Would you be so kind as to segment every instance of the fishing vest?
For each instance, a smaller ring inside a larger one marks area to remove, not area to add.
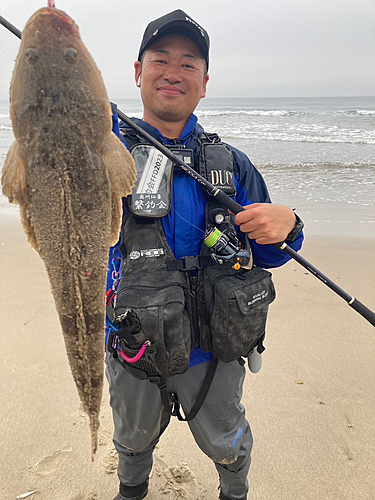
[[[115,299],[114,317],[122,317],[130,307],[139,318],[145,337],[158,348],[157,357],[160,363],[158,370],[164,377],[182,373],[189,367],[191,350],[198,345],[204,350],[212,353],[215,358],[228,362],[250,354],[257,346],[260,353],[263,349],[262,343],[269,304],[274,300],[275,294],[270,273],[260,268],[234,270],[230,263],[217,264],[211,257],[209,250],[204,244],[198,256],[176,259],[168,244],[160,217],[135,216],[127,209],[122,225],[120,250],[122,259],[121,276]],[[197,171],[212,183],[217,185],[231,195],[235,194],[233,171],[233,161],[230,150],[223,144],[217,134],[202,136]],[[211,215],[221,208],[216,201],[210,200],[206,206],[206,228],[217,227],[221,230],[232,226],[235,232],[233,217],[226,210],[218,225]],[[125,137],[131,151],[143,140],[132,134],[131,138]]]

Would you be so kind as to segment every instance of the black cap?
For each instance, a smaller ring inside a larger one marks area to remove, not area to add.
[[[182,10],[178,9],[155,20],[150,23],[145,30],[139,52],[138,58],[139,62],[143,53],[153,42],[162,37],[173,34],[183,35],[188,37],[198,46],[207,65],[208,70],[209,56],[209,45],[210,45],[208,33],[200,25],[184,12]]]

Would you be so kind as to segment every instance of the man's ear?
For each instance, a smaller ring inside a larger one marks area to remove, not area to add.
[[[136,86],[139,87],[140,87],[140,79],[142,70],[142,66],[140,61],[136,61],[134,64],[135,74],[135,78]]]
[[[201,98],[204,98],[206,95],[206,90],[208,89],[206,89],[209,78],[209,77],[208,73],[207,73],[204,78],[203,86],[202,91]]]

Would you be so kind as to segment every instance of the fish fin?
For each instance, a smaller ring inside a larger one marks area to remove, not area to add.
[[[104,158],[111,185],[112,192],[121,198],[130,195],[136,179],[136,171],[134,165],[134,161],[131,155],[124,145],[112,131],[104,145]]]
[[[14,141],[9,150],[3,167],[2,178],[1,177],[2,191],[4,196],[8,197],[10,203],[21,205],[27,204],[26,175],[26,161],[24,157],[21,153],[19,145],[17,141]]]
[[[119,240],[119,234],[121,229],[122,215],[122,205],[121,198],[117,197],[113,191],[111,194],[111,234],[110,245],[112,246],[116,244]]]
[[[39,249],[33,227],[32,226],[28,209],[28,204],[26,182],[26,159],[21,153],[19,145],[17,141],[14,141],[8,152],[3,169],[1,182],[3,194],[8,197],[10,203],[12,203],[20,205],[20,215],[22,224],[28,240],[33,249],[39,253]]]
[[[122,206],[121,199],[131,194],[136,178],[136,171],[134,165],[134,160],[126,148],[112,131],[104,147],[104,159],[110,181],[112,196],[111,244],[115,244],[118,241],[122,217]]]

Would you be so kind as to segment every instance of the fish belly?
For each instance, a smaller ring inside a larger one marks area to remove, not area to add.
[[[84,410],[89,415],[92,437],[92,448],[94,454],[97,447],[97,430],[99,426],[99,414],[102,395],[104,364],[105,292],[106,275],[108,263],[108,249],[110,245],[111,207],[111,192],[103,158],[81,147],[76,149],[76,154],[65,154],[64,150],[58,149],[50,153],[44,149],[29,159],[26,179],[29,203],[23,217],[25,225],[29,224],[34,233],[37,248],[44,262],[48,274],[55,303],[61,324],[70,366]]]

